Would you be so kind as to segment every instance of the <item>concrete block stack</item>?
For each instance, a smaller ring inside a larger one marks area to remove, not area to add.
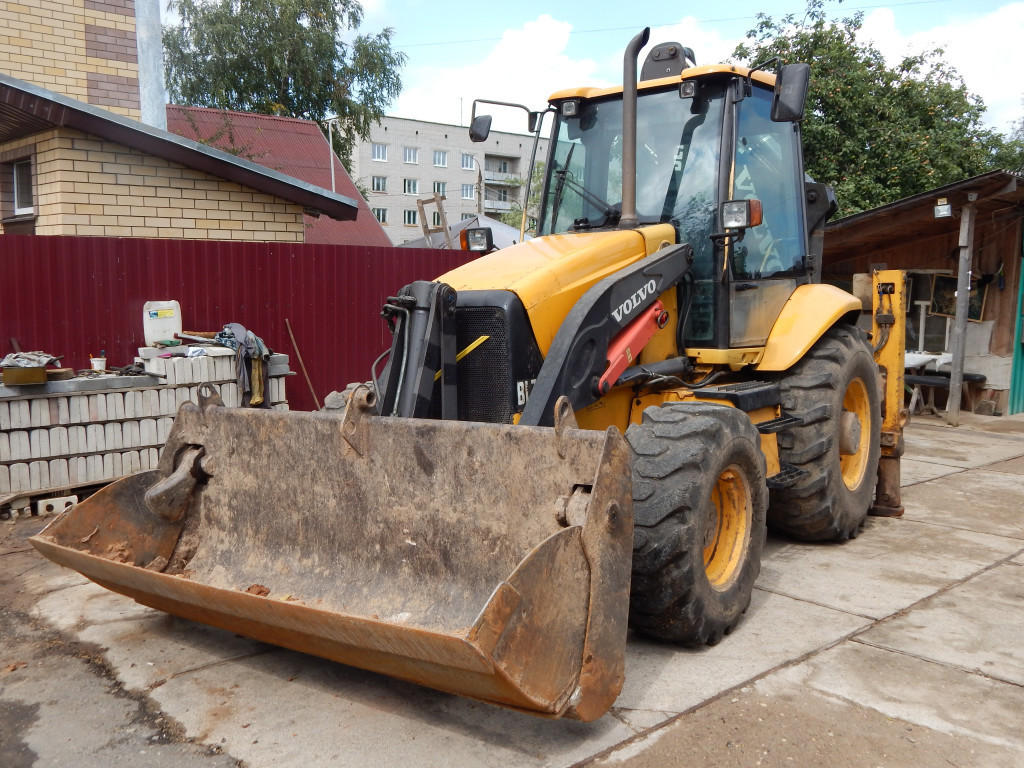
[[[140,471],[155,468],[178,408],[187,401],[197,402],[200,383],[211,383],[229,408],[240,406],[241,398],[235,378],[234,357],[230,355],[189,358],[152,358],[145,361],[148,371],[165,374],[165,381],[151,376],[80,378],[27,387],[0,387],[0,495],[21,494],[27,497],[103,483]],[[288,372],[288,356],[275,354],[270,359],[268,397],[274,409],[288,410],[284,379]]]

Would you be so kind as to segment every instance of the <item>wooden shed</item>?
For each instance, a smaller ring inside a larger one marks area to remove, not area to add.
[[[1000,415],[1024,412],[1024,349],[1022,345],[1022,308],[1024,300],[1024,282],[1021,278],[1024,233],[1024,175],[1005,171],[993,171],[831,222],[827,227],[822,267],[822,280],[850,289],[853,274],[867,272],[879,265],[906,270],[911,281],[907,323],[907,350],[937,353],[952,352],[954,303],[961,253],[961,235],[973,229],[966,239],[970,252],[971,299],[965,341],[964,371],[986,376],[982,397],[987,408]],[[973,227],[962,226],[965,215],[973,217]]]

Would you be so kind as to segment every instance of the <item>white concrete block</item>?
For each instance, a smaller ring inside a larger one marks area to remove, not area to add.
[[[174,392],[175,410],[177,410],[183,403],[188,402],[190,393],[188,387],[179,387],[172,391]]]
[[[55,398],[58,412],[57,424],[66,425],[70,423],[69,402],[69,398],[65,397]]]
[[[168,388],[159,391],[158,395],[159,399],[159,405],[155,412],[155,414],[173,416],[175,412],[174,391],[176,390]],[[152,415],[147,408],[146,415]]]
[[[29,464],[29,490],[36,491],[48,489],[51,485],[50,482],[48,461],[34,461]]]
[[[103,478],[103,466],[102,457],[97,454],[86,457],[87,468],[86,477],[88,482],[100,482]]]
[[[198,386],[189,387],[189,400],[194,403],[199,403]]]
[[[122,454],[122,470],[125,475],[133,474],[141,470],[141,464],[138,451],[130,451]]]
[[[16,400],[9,403],[10,409],[11,429],[27,429],[31,427],[31,416],[29,400]]]
[[[157,437],[158,443],[162,444],[166,442],[169,433],[173,424],[173,419],[169,417],[164,417],[157,420]]]
[[[69,476],[67,459],[54,459],[49,462],[49,473],[51,486],[56,487],[67,487],[69,484]]]
[[[161,400],[163,389],[158,390],[157,389],[146,390],[141,393],[141,401],[137,401],[136,408],[135,418],[140,418],[146,416],[153,416],[162,412],[162,405]]]
[[[0,404],[0,430],[7,430],[11,429],[10,412],[8,402],[2,401]]]
[[[72,424],[83,424],[89,421],[88,408],[88,396],[84,395],[74,395],[69,398],[70,420]]]
[[[86,427],[86,450],[90,453],[101,452],[105,450],[105,437],[103,424],[91,424]]]
[[[173,358],[173,365],[176,382],[176,386],[187,385],[193,383],[192,368],[192,360],[185,358]]]
[[[139,422],[140,439],[138,445],[140,447],[145,447],[152,446],[157,444],[157,434],[156,421],[153,419],[144,419]]]
[[[44,398],[35,398],[30,401],[30,421],[32,427],[50,426],[48,401]]]
[[[145,360],[160,360],[159,355],[162,354],[162,350],[155,347],[140,347],[138,350],[138,355]]]
[[[49,430],[50,436],[50,441],[51,455],[56,456],[67,457],[70,453],[70,449],[68,435],[68,429],[65,427],[54,427]]]
[[[213,358],[203,356],[195,359],[198,365],[198,382],[211,382],[215,380],[213,373]]]
[[[5,465],[0,465],[0,493],[5,493],[10,492],[11,488],[9,468]]]
[[[44,429],[34,429],[29,432],[30,450],[30,456],[34,459],[40,459],[47,458],[50,456],[49,431]]]
[[[107,409],[107,402],[105,394],[95,394],[89,396],[89,413],[90,421],[96,423],[108,420]]]
[[[87,463],[85,457],[71,457],[68,461],[70,485],[75,485],[82,484],[86,482]]]
[[[11,460],[10,443],[9,433],[5,432],[0,432],[0,462],[7,462]]]
[[[152,468],[150,464],[149,455],[149,449],[139,451],[140,463],[140,467],[141,471],[147,471]]]
[[[74,455],[85,453],[86,439],[85,427],[78,425],[67,428],[68,429],[69,454]]]
[[[172,388],[177,385],[177,377],[175,368],[173,358],[161,358],[164,367],[163,371],[165,375],[164,381],[165,385]]]
[[[40,500],[35,503],[36,514],[40,516],[49,516],[58,514],[77,503],[78,499],[77,495],[70,495],[68,496],[53,497]],[[51,468],[51,475],[54,473]]]
[[[159,461],[159,450],[155,448],[150,448],[147,452],[149,456],[150,466],[151,469],[157,469]]]
[[[111,454],[113,477],[117,478],[125,476],[125,471],[124,471],[122,455],[120,452]]]
[[[122,423],[122,446],[126,448],[133,448],[139,445],[140,439],[139,422],[135,421],[130,421]]]
[[[9,466],[10,476],[10,488],[11,492],[28,491],[31,487],[29,465],[25,463],[18,463]]]
[[[124,396],[118,392],[114,392],[106,394],[107,402],[107,417],[111,420],[120,420],[125,418],[124,411]]]
[[[103,462],[103,479],[114,479],[115,475],[113,465],[113,454],[107,453],[102,456]]]
[[[122,425],[118,422],[107,422],[104,426],[105,446],[106,450],[118,450],[123,447],[122,438]]]
[[[226,407],[238,407],[240,404],[238,397],[238,387],[236,383],[231,382],[222,384],[221,395]]]

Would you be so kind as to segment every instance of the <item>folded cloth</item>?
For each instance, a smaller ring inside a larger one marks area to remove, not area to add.
[[[41,351],[25,352],[7,354],[0,362],[0,367],[42,367],[50,363],[56,363],[59,358]]]

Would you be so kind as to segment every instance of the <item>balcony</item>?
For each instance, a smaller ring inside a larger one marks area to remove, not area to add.
[[[522,180],[515,173],[500,173],[502,172],[484,170],[484,178],[485,182],[503,185],[519,184]]]
[[[494,200],[486,199],[484,202],[484,208],[485,212],[506,212],[511,211],[513,207],[513,203],[511,200],[507,201]]]

